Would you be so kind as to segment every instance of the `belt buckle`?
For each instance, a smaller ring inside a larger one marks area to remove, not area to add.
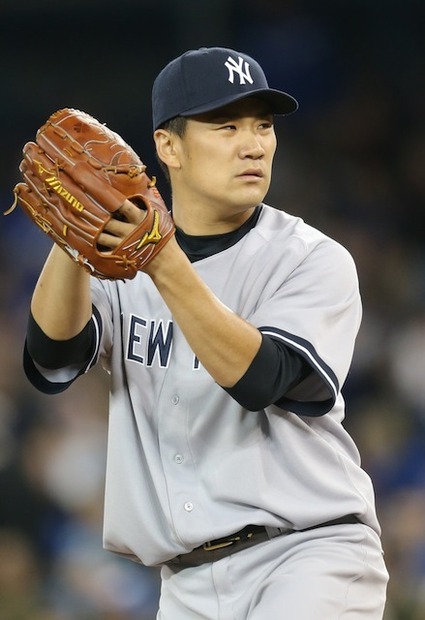
[[[210,541],[203,544],[202,547],[204,551],[214,551],[220,549],[225,548],[232,545],[241,540],[241,536],[235,536],[221,541],[217,540],[218,541]]]

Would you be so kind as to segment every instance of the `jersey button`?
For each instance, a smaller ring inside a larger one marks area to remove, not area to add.
[[[179,400],[179,396],[177,395],[173,395],[171,399],[172,404],[176,405],[177,403],[178,405]]]
[[[184,459],[183,455],[179,454],[176,454],[174,457],[175,462],[178,464],[179,464],[183,463]]]
[[[184,508],[187,512],[191,512],[193,510],[193,506],[192,502],[187,502],[184,504]]]

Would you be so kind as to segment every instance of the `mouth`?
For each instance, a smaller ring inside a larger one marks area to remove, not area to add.
[[[260,169],[254,168],[250,168],[252,169],[248,169],[237,176],[244,178],[262,179],[264,176],[264,172]]]

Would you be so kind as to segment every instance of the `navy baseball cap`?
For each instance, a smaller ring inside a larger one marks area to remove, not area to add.
[[[154,81],[152,93],[153,126],[154,130],[170,119],[179,116],[189,117],[216,109],[243,98],[253,96],[266,100],[270,104],[272,113],[282,115],[294,112],[298,107],[298,102],[290,95],[282,91],[270,88],[264,73],[257,61],[245,54],[231,49],[219,47],[203,48],[190,50],[173,60],[163,68]]]

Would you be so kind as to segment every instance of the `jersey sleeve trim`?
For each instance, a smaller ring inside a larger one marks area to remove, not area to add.
[[[94,366],[97,361],[102,332],[102,322],[100,314],[97,309],[93,306],[92,310],[93,312],[91,320],[93,329],[92,332],[94,336],[89,359],[75,375],[70,380],[63,382],[55,382],[46,378],[35,364],[28,350],[27,342],[25,341],[23,356],[23,365],[24,371],[28,379],[35,388],[43,393],[52,395],[61,393],[71,386],[78,377],[87,372],[90,368]]]
[[[330,367],[321,359],[312,345],[307,340],[275,327],[271,326],[263,326],[258,329],[264,334],[281,341],[298,352],[309,364],[322,381],[329,398],[304,400],[293,398],[288,394],[275,403],[278,407],[290,410],[299,415],[314,416],[320,416],[330,411],[335,404],[340,387],[337,377]]]
[[[84,373],[84,369],[80,370],[71,380],[64,382],[53,382],[47,379],[37,367],[32,358],[28,350],[27,342],[25,341],[23,356],[23,366],[25,374],[32,385],[40,392],[51,395],[58,394],[64,391],[75,381],[77,377]]]
[[[103,329],[102,319],[100,314],[96,307],[93,304],[92,309],[92,321],[94,329],[94,335],[93,352],[89,362],[86,367],[85,372],[96,364],[98,358],[99,352]]]
[[[311,367],[301,355],[294,348],[285,346],[281,341],[262,334],[262,340],[261,345],[249,368],[239,381],[232,388],[224,388],[237,402],[250,411],[258,411],[280,400],[292,387],[296,385],[311,371]]]

